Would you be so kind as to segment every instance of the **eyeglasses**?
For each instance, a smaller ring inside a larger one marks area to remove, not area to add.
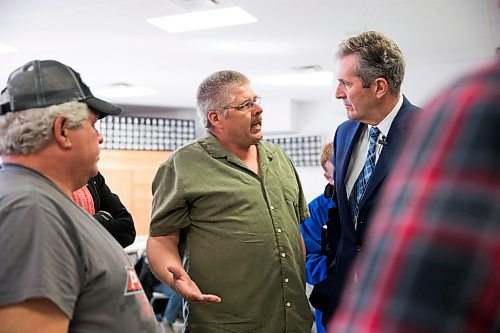
[[[222,108],[223,110],[232,109],[232,108],[237,110],[240,111],[247,111],[252,109],[254,105],[260,105],[261,99],[261,97],[260,96],[256,96],[252,99],[247,101],[240,105],[236,106],[225,106]]]

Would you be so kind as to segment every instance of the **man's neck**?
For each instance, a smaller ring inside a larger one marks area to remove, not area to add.
[[[247,149],[243,151],[241,150],[238,152],[233,151],[235,150],[231,150],[247,167],[255,173],[255,174],[260,175],[260,165],[259,161],[258,152],[256,145],[252,145]]]
[[[392,111],[398,102],[400,98],[400,94],[399,94],[395,96],[393,95],[389,95],[385,98],[381,100],[379,106],[378,104],[377,110],[373,113],[374,115],[373,119],[371,119],[365,122],[367,124],[372,126],[376,126],[386,118],[388,114]]]
[[[249,145],[247,144],[240,144],[233,142],[228,142],[218,137],[216,133],[211,132],[218,141],[231,152],[235,155],[251,170],[256,174],[260,174],[260,167],[259,163],[258,152],[256,144]]]
[[[38,172],[46,177],[58,186],[66,195],[71,196],[73,189],[78,184],[74,184],[74,176],[68,174],[55,163],[52,163],[54,157],[49,158],[42,153],[44,152],[38,152],[25,155],[21,154],[9,155],[2,155],[2,162],[20,165]]]
[[[254,157],[257,155],[255,154],[257,150],[255,145],[246,146],[242,146],[234,144],[229,144],[221,142],[225,147],[239,158],[242,160],[246,160],[249,158]]]

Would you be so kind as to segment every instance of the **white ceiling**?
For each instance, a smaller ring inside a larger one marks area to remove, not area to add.
[[[82,74],[84,81],[94,90],[109,88],[111,84],[120,83],[150,87],[160,91],[160,95],[111,100],[118,104],[149,105],[168,107],[193,107],[196,87],[202,79],[212,72],[222,69],[236,69],[255,79],[263,75],[291,73],[297,67],[316,65],[329,70],[335,70],[334,50],[342,39],[365,30],[379,30],[395,40],[403,50],[408,64],[433,65],[448,62],[474,61],[491,57],[500,45],[500,20],[496,0],[289,0],[231,0],[233,4],[239,6],[258,18],[258,23],[194,32],[170,34],[147,23],[148,18],[186,12],[183,8],[168,0],[0,0],[0,42],[20,49],[14,53],[0,54],[0,86],[4,86],[10,72],[31,59],[56,59],[69,65]],[[261,85],[253,88],[259,93],[284,95],[299,101],[332,99],[332,89],[329,85],[310,87],[274,87]],[[200,0],[183,0],[189,2]]]

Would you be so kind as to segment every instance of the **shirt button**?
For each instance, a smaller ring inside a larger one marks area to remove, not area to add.
[[[288,277],[287,279],[286,277],[284,280],[285,283],[288,283],[289,281]]]
[[[286,307],[290,307],[291,305],[291,303],[290,302],[286,302],[285,306],[286,304]]]
[[[271,210],[274,210],[275,209],[273,205],[270,206]]]
[[[357,245],[356,248],[357,252],[360,252],[362,248],[362,246],[361,245]]]
[[[280,233],[282,232],[282,229],[278,228],[277,227],[277,232]]]
[[[286,254],[284,253],[285,252],[281,253],[281,255],[284,259],[286,256]]]

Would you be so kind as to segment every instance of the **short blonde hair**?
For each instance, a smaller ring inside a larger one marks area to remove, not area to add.
[[[328,172],[326,165],[327,162],[329,161],[333,163],[332,160],[332,153],[333,145],[331,142],[324,145],[321,150],[320,161],[321,165],[325,172]]]

